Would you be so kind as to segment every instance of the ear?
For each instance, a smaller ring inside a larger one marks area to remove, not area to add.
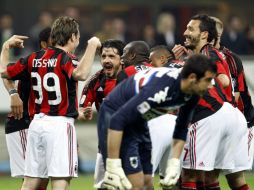
[[[43,49],[47,48],[47,43],[45,41],[41,41],[40,44],[40,48],[44,48]]]
[[[136,53],[132,53],[131,55],[130,53],[130,58],[131,60],[135,59],[136,55]]]
[[[208,31],[204,31],[202,32],[201,33],[201,39],[208,39]]]
[[[191,73],[190,75],[189,73],[188,79],[190,82],[191,83],[195,83],[197,81],[197,77],[195,73]]]
[[[73,32],[72,34],[71,39],[72,42],[75,40],[76,36]]]

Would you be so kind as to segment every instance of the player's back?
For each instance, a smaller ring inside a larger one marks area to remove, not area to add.
[[[28,67],[28,71],[31,77],[32,92],[30,98],[29,106],[29,110],[30,114],[44,113],[48,115],[55,116],[60,116],[77,117],[77,96],[76,98],[77,83],[72,77],[73,70],[76,66],[77,61],[73,60],[74,57],[60,49],[51,47],[47,49],[34,53],[29,56],[27,61]]]

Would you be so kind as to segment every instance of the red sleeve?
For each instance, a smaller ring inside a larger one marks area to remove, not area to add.
[[[89,88],[89,85],[86,85],[83,90],[81,96],[80,103],[80,107],[85,107],[83,108],[87,107],[89,101],[92,105],[95,101],[95,93],[93,88]]]
[[[237,80],[238,78],[238,86],[239,84],[238,88],[239,92],[243,92],[246,90],[245,87],[244,83],[245,85],[244,80],[244,74],[242,71],[238,76]]]
[[[80,102],[79,106],[82,107],[87,107],[89,101],[92,105],[96,100],[96,86],[97,86],[99,81],[99,77],[101,73],[101,71],[98,71],[96,74],[91,77],[84,87],[82,91]]]
[[[77,67],[78,63],[78,61],[69,57],[69,58],[65,63],[61,64],[62,69],[66,72],[69,78],[73,77],[72,76],[73,70]]]
[[[21,79],[21,76],[23,76],[23,73],[27,70],[28,66],[28,59],[29,61],[28,57],[24,58],[20,58],[17,62],[13,64],[9,64],[7,67],[7,73],[9,77],[10,78],[15,80],[17,79]]]
[[[219,75],[220,74],[224,74],[228,75],[228,73],[225,68],[225,67],[222,63],[221,61],[216,61],[217,69],[217,74]]]

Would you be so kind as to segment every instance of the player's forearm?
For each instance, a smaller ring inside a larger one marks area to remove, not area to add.
[[[121,131],[119,131],[108,129],[108,134],[107,141],[108,145],[107,150],[108,158],[119,158],[120,154],[120,149],[122,140],[123,132]]]
[[[5,88],[8,92],[13,89],[16,89],[16,86],[14,81],[5,79],[2,79],[4,84]]]
[[[6,72],[7,66],[9,62],[9,46],[7,42],[5,42],[2,47],[2,49],[0,59],[0,72],[1,74],[5,72]]]
[[[230,80],[226,74],[219,74],[217,77],[220,82],[224,88],[228,87],[230,84]]]
[[[172,148],[172,153],[171,158],[175,158],[179,159],[181,155],[185,142],[186,141],[184,141],[180,139],[173,139]]]

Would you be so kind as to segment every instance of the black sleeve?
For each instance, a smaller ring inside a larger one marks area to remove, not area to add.
[[[173,138],[178,139],[186,140],[186,138],[188,130],[188,126],[191,121],[193,116],[194,110],[199,100],[199,97],[197,96],[195,96],[191,98],[185,105],[180,108],[177,119],[176,120],[175,130],[174,131]]]

